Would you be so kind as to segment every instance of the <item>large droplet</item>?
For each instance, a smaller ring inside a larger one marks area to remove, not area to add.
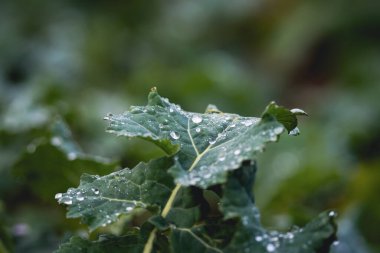
[[[275,251],[275,246],[274,245],[270,243],[270,245],[269,243],[266,247],[266,249],[268,252],[272,252]]]
[[[177,133],[173,131],[172,132],[171,130],[170,135],[174,140],[178,140],[180,137],[181,136]]]
[[[192,118],[192,122],[196,124],[197,124],[201,123],[203,119],[198,115],[194,115]]]
[[[298,108],[295,108],[290,110],[293,114],[298,115],[303,115],[308,116],[308,114],[304,111],[303,110]]]

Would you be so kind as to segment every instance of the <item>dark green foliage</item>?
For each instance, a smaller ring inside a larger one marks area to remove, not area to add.
[[[142,236],[127,229],[120,236],[108,236],[92,241],[74,237],[67,243],[63,244],[57,252],[174,252],[205,253],[228,252],[249,252],[314,253],[327,252],[335,237],[334,212],[323,213],[304,227],[286,232],[268,231],[261,225],[259,213],[252,193],[256,170],[255,158],[265,147],[266,143],[276,141],[285,128],[291,135],[299,134],[296,115],[306,115],[301,109],[289,110],[272,103],[266,108],[261,118],[242,117],[234,114],[224,113],[214,108],[208,107],[205,114],[187,112],[158,95],[156,89],[152,89],[147,106],[134,106],[126,113],[119,115],[108,115],[106,118],[110,123],[107,131],[122,136],[142,138],[152,142],[167,152],[167,157],[158,158],[147,163],[141,163],[132,169],[127,168],[101,177],[83,174],[79,188],[70,188],[67,192],[56,196],[59,202],[68,205],[68,218],[79,218],[93,230],[99,227],[104,227],[119,220],[120,215],[133,219],[142,210],[148,210],[151,217],[141,226]]]

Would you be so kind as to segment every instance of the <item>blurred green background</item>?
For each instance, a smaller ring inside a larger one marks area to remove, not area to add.
[[[57,248],[59,243],[73,234],[87,235],[86,228],[76,220],[65,220],[65,208],[54,201],[55,193],[77,186],[81,172],[104,174],[97,166],[113,170],[116,164],[129,167],[163,154],[147,142],[119,138],[104,132],[106,124],[102,119],[108,112],[121,113],[131,105],[145,104],[150,87],[157,86],[159,93],[190,111],[203,111],[209,103],[216,104],[221,110],[249,116],[258,116],[272,99],[289,108],[300,107],[311,116],[300,120],[301,135],[297,137],[283,136],[278,144],[272,144],[259,159],[259,168],[255,193],[265,227],[276,229],[287,229],[293,224],[302,225],[323,210],[332,209],[338,212],[340,243],[332,248],[335,253],[380,252],[380,2],[372,0],[319,0],[311,1],[291,0],[275,1],[223,0],[163,1],[157,0],[99,1],[0,0],[0,252],[50,252]],[[68,141],[57,149],[57,135]],[[77,150],[75,154],[67,153],[67,145]],[[82,153],[96,155],[95,159]]]

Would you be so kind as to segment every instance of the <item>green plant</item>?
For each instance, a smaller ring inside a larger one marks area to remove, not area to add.
[[[335,240],[336,227],[334,223],[335,212],[322,213],[303,228],[295,228],[288,232],[268,231],[262,227],[252,192],[256,170],[255,158],[264,148],[267,142],[276,142],[280,134],[286,130],[292,135],[299,134],[296,115],[306,115],[301,109],[289,110],[272,102],[267,107],[260,118],[247,117],[221,112],[211,104],[204,114],[186,112],[176,105],[161,97],[154,87],[149,95],[148,106],[134,106],[122,115],[108,115],[105,119],[110,122],[107,131],[122,136],[142,138],[154,143],[166,152],[167,156],[139,164],[133,169],[123,169],[102,177],[84,174],[78,188],[71,188],[65,193],[55,195],[59,202],[68,205],[67,218],[81,218],[82,222],[89,226],[90,231],[106,226],[121,219],[129,220],[144,213],[149,215],[138,228],[125,225],[118,235],[104,235],[95,241],[74,237],[60,246],[57,252],[204,252],[215,252],[328,252],[331,243]]]

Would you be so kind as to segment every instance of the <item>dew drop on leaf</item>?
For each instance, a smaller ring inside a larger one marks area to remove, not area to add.
[[[242,124],[248,127],[252,125],[253,123],[253,121],[249,120],[245,120],[247,121],[242,121]]]
[[[95,193],[93,194],[97,194],[95,195],[99,194],[99,190],[95,188],[90,189]]]
[[[198,115],[194,115],[192,118],[192,122],[196,124],[197,124],[201,123],[203,119]]]
[[[178,140],[180,137],[181,136],[177,133],[173,131],[172,132],[171,130],[170,135],[174,140]]]
[[[62,197],[62,193],[59,193],[55,194],[55,199],[58,199]]]
[[[84,197],[82,196],[77,196],[77,200],[79,201],[83,201],[84,199]]]
[[[198,134],[201,130],[198,126],[195,130]]]
[[[239,155],[241,152],[241,150],[239,149],[235,150],[234,153],[235,155]]]
[[[51,138],[51,144],[55,146],[58,146],[62,144],[62,142],[61,138],[54,136],[56,137]]]
[[[67,157],[69,160],[73,160],[77,158],[77,154],[73,152],[69,152],[71,153],[68,153]]]
[[[262,236],[256,236],[255,239],[258,243],[259,242],[263,240]]]
[[[273,252],[275,250],[275,246],[274,245],[270,243],[271,244],[269,244],[266,246],[266,250],[269,252]]]
[[[130,206],[125,209],[128,211],[132,211],[133,209],[133,207],[130,207]]]
[[[295,128],[289,132],[289,135],[294,136],[298,136],[300,133],[300,131],[298,127]]]
[[[72,200],[70,199],[68,199],[62,202],[67,205],[71,205],[72,204]]]

